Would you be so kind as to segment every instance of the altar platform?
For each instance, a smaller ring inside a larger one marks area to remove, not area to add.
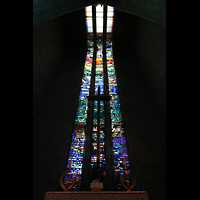
[[[53,192],[46,192],[44,200],[113,200],[149,200],[148,195],[146,191],[79,191],[75,192],[65,191],[57,191]]]

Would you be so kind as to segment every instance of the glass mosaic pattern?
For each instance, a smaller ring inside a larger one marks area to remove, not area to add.
[[[112,136],[113,148],[114,166],[115,172],[116,190],[126,190],[121,186],[120,179],[120,173],[121,175],[124,171],[125,167],[125,161],[126,163],[127,169],[129,169],[129,165],[128,156],[127,152],[125,134],[124,136],[123,120],[121,112],[120,103],[120,98],[119,98],[117,82],[115,71],[113,56],[112,51],[112,38],[111,40],[112,35],[111,34],[107,34],[106,54],[107,60],[108,83],[109,85],[109,94],[111,97],[110,103],[111,123]]]
[[[99,95],[98,94],[98,88],[100,85],[100,96],[104,94],[103,75],[103,51],[102,53],[103,47],[103,40],[102,35],[98,35],[97,42],[97,49],[96,62],[95,81],[95,96]],[[104,125],[105,121],[104,110],[104,102],[102,101],[100,101],[100,167],[104,168],[103,169],[103,176],[105,179],[105,140]],[[92,142],[92,150],[91,163],[91,167],[92,167],[96,164],[97,160],[96,154],[97,144],[97,112],[98,102],[94,100],[94,104],[93,123]]]
[[[100,86],[100,93],[101,95],[104,94],[103,78],[104,78],[103,75],[103,39],[102,35],[99,35],[97,41],[97,48],[96,59],[96,63],[95,80],[95,96],[99,95],[98,94],[98,86]]]
[[[91,75],[94,48],[97,48],[96,58],[95,81],[95,90],[94,95],[97,96],[98,94],[98,88],[100,85],[100,95],[104,95],[103,74],[103,38],[102,34],[97,34],[97,46],[93,48],[93,35],[89,33],[90,27],[92,31],[91,23],[87,20],[92,20],[92,6],[88,6],[86,9],[86,18],[88,27],[87,28],[88,33],[87,38],[87,54],[84,69],[80,93],[78,102],[78,106],[76,116],[70,151],[69,156],[67,167],[69,169],[71,163],[71,169],[69,174],[76,176],[76,183],[71,190],[80,190],[81,179],[83,158],[85,141],[85,130],[87,114],[87,97],[89,94]],[[124,171],[126,162],[127,169],[129,169],[129,164],[123,125],[123,122],[120,105],[120,100],[119,96],[116,76],[112,51],[112,33],[107,33],[106,44],[106,54],[109,90],[109,94],[111,97],[110,103],[111,125],[112,137],[113,149],[114,165],[116,185],[116,190],[125,190],[121,185],[119,178]],[[105,121],[104,112],[104,102],[100,100],[100,165],[103,169],[103,175],[105,179],[105,167],[106,163],[105,156],[105,138],[104,125]],[[98,103],[94,100],[93,122],[92,139],[91,166],[92,168],[97,161],[96,153],[97,145],[97,109]],[[114,13],[114,8],[108,6],[107,15],[108,13],[108,20],[113,19]],[[103,7],[98,7],[97,15],[101,16],[99,15]],[[109,25],[108,29],[112,32],[112,25]],[[66,176],[66,184],[69,178],[70,177]]]
[[[74,130],[72,136],[72,141],[69,156],[67,167],[69,170],[70,164],[71,161],[71,174],[72,176],[76,176],[76,183],[73,188],[69,189],[72,190],[80,190],[80,186],[82,170],[83,156],[84,152],[85,136],[85,131],[87,112],[88,107],[87,104],[87,97],[89,94],[91,75],[92,66],[93,54],[93,42],[92,35],[88,35],[87,42],[87,54],[84,69],[82,81],[81,88],[79,96],[78,105],[75,121]],[[66,184],[69,180],[68,176],[67,175],[65,180]]]

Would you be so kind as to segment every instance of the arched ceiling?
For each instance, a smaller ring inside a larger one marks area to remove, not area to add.
[[[148,20],[160,25],[163,27],[167,26],[166,25],[166,0],[122,0],[124,1],[118,0],[75,0],[77,1],[71,0],[33,0],[33,26],[34,26],[49,20],[60,16],[68,13],[85,7],[94,4],[106,4],[114,7],[125,12],[127,12]]]

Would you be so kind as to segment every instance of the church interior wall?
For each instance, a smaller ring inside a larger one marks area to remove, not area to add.
[[[34,36],[33,63],[33,106],[35,117],[33,125],[33,199],[43,200],[46,191],[58,191],[62,190],[59,184],[59,177],[66,168],[70,147],[72,134],[78,101],[84,66],[87,49],[85,20],[84,17],[84,9],[56,18],[39,25],[33,31]]]
[[[166,132],[162,116],[164,115],[165,107],[165,39],[163,36],[163,31],[159,30],[162,29],[151,22],[130,14],[118,11],[116,11],[113,34],[113,53],[116,70],[116,75],[117,79],[123,119],[124,123],[124,127],[127,143],[127,147],[130,163],[131,170],[135,172],[137,184],[133,190],[143,190],[148,191],[149,197],[151,199],[165,199],[165,191],[166,181],[165,173],[166,167],[165,162],[166,148]],[[156,108],[155,104],[161,102]],[[164,107],[159,108],[160,104]]]
[[[113,39],[113,51],[123,118],[127,140],[128,152],[130,156],[130,164],[136,176],[136,186],[133,190],[147,190],[150,199],[165,199],[165,127],[164,129],[166,107],[165,102],[165,34],[165,29],[161,26],[143,18],[116,10],[115,17]],[[59,180],[61,174],[65,169],[69,152],[72,131],[80,88],[87,47],[86,44],[86,35],[84,14],[84,10],[83,9],[49,20],[41,22],[33,28],[33,108],[34,120],[33,143],[33,191],[34,199],[44,199],[44,195],[46,191],[60,191]]]
[[[55,83],[56,77],[63,69],[64,67],[68,67],[70,73],[70,69],[77,65],[77,60],[84,62],[86,54],[87,49],[86,36],[86,31],[84,15],[84,9],[73,12],[67,15],[64,15],[59,17],[40,24],[33,28],[33,117],[35,121],[46,96],[51,85]],[[78,77],[80,82],[82,77],[83,66],[80,64],[80,70],[75,69],[73,70],[77,70],[77,74],[69,85],[69,87],[73,87],[76,83]],[[68,79],[72,76],[69,74],[67,77]],[[76,26],[78,22],[79,26]]]
[[[146,87],[156,110],[161,119],[161,122],[165,127],[166,123],[166,29],[159,25],[131,14],[119,11],[116,11],[115,14],[114,31],[113,36],[113,47],[114,51],[118,51],[119,55],[115,56],[118,60],[120,55],[124,60],[131,59],[127,66],[123,66],[123,68],[118,70],[125,70],[128,74],[128,70],[131,73],[132,68],[135,67],[143,80],[143,84],[146,84],[145,88]]]

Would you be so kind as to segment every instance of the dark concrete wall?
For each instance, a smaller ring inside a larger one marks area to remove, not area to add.
[[[118,70],[122,70],[131,71],[134,67],[140,75],[142,80],[146,86],[151,99],[156,110],[161,119],[161,123],[165,126],[166,122],[166,29],[156,24],[131,14],[125,13],[126,12],[115,11],[115,17],[113,35],[114,42],[113,47],[114,51],[120,53],[115,58],[119,59],[119,57],[130,63],[128,63]],[[124,81],[126,78],[126,74],[124,74]]]
[[[33,83],[33,96],[35,120],[33,126],[33,200],[43,200],[46,191],[58,191],[62,189],[59,184],[59,177],[66,168],[71,141],[71,137],[73,128],[80,89],[86,54],[87,49],[86,26],[85,28],[84,10],[82,9],[69,14],[68,14],[38,25],[34,30],[34,48]]]
[[[165,67],[165,30],[151,22],[130,14],[117,11],[115,13],[115,20],[113,34],[113,51],[116,70],[116,74],[119,90],[119,94],[121,101],[121,106],[124,123],[124,125],[131,170],[136,174],[136,185],[134,190],[147,191],[150,200],[166,199],[166,139],[165,118],[166,108],[165,104],[166,100],[165,93]]]
[[[33,32],[33,118],[35,122],[35,120],[46,96],[52,84],[54,84],[56,76],[63,70],[63,67],[71,68],[75,67],[69,62],[79,60],[79,58],[86,53],[86,31],[84,15],[84,9],[80,10],[54,19],[46,22],[34,27]],[[66,78],[72,77],[69,73]],[[76,56],[75,60],[72,60],[73,56]]]

